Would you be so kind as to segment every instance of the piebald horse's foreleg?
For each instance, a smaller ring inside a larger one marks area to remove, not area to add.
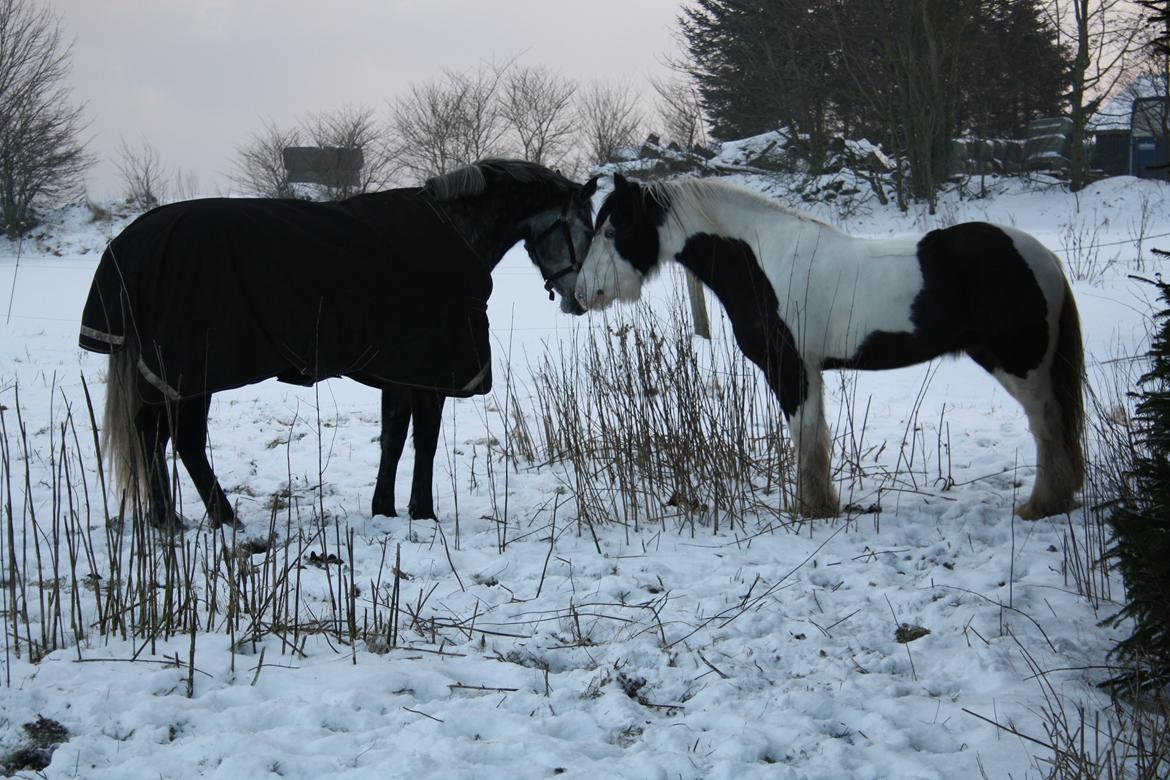
[[[747,356],[761,367],[779,401],[790,429],[797,458],[797,478],[796,495],[798,512],[805,517],[829,517],[839,515],[839,500],[831,480],[831,439],[824,413],[823,382],[820,370],[812,367],[796,349],[789,331],[784,327],[776,334],[769,334],[766,348],[761,349],[754,340],[740,338],[740,344]]]
[[[797,455],[797,506],[801,515],[807,517],[830,517],[839,514],[839,500],[831,479],[831,439],[824,413],[823,383],[820,371],[812,370],[807,372],[807,390],[804,399],[790,419],[790,426]]]

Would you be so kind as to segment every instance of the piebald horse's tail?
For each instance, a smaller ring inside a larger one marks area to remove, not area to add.
[[[1059,406],[1063,445],[1068,457],[1073,491],[1083,487],[1085,469],[1083,448],[1084,418],[1083,386],[1084,380],[1084,355],[1078,310],[1070,287],[1066,282],[1063,302],[1059,316],[1057,339],[1050,371],[1052,390]]]
[[[106,399],[101,437],[102,448],[106,459],[108,471],[112,474],[119,501],[124,501],[131,507],[144,505],[147,478],[145,459],[135,424],[135,418],[142,405],[137,389],[139,352],[134,339],[128,339],[124,349],[110,354],[108,370]]]

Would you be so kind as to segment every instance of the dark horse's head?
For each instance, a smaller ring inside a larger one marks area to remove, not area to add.
[[[523,240],[530,257],[540,270],[552,300],[554,290],[560,294],[562,311],[575,314],[585,313],[574,295],[578,274],[593,235],[591,198],[596,189],[596,177],[582,185],[536,163],[514,160],[488,159],[430,179],[425,184],[426,192],[440,202],[465,233],[469,241],[493,268],[513,244]]]

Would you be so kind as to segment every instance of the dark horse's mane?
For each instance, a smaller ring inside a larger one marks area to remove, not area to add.
[[[580,186],[565,177],[538,164],[526,161],[494,159],[480,161],[428,179],[424,186],[425,191],[437,201],[444,202],[482,194],[487,190],[489,175],[496,174],[505,176],[519,183],[543,182],[555,186],[559,192],[567,194]]]

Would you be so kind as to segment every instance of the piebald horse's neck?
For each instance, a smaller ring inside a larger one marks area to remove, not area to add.
[[[825,240],[836,241],[847,237],[835,228],[808,215],[789,209],[753,192],[711,181],[694,180],[673,184],[666,193],[670,201],[670,207],[659,235],[664,257],[677,258],[689,239],[704,234],[742,241],[754,254],[761,266],[783,264],[800,264],[803,258],[811,258]]]

